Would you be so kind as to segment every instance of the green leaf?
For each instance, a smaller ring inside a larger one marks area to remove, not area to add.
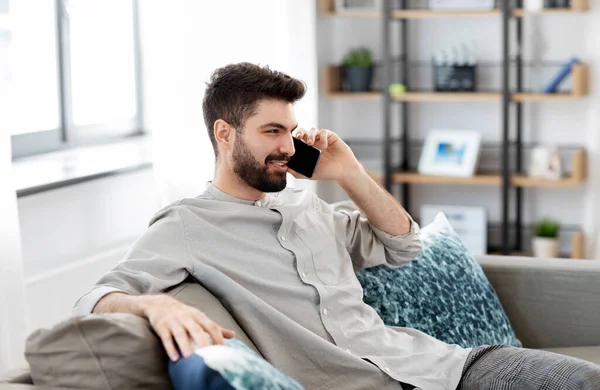
[[[558,237],[558,233],[560,228],[560,224],[556,221],[548,218],[544,218],[536,223],[534,226],[535,230],[535,235],[538,237],[550,238],[554,238]]]

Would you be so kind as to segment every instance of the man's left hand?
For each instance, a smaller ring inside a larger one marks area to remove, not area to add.
[[[321,154],[311,180],[334,180],[340,182],[360,171],[362,166],[354,155],[351,149],[346,143],[342,141],[338,135],[329,130],[312,128],[308,131],[302,128],[298,128],[293,134],[293,136],[320,150]],[[290,169],[289,171],[294,177],[302,179],[307,179],[306,177]]]

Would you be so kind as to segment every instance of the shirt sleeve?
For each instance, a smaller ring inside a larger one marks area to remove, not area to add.
[[[408,263],[418,255],[422,248],[419,225],[407,214],[410,220],[410,231],[406,234],[394,236],[371,225],[367,218],[360,212],[352,202],[334,203],[334,218],[336,234],[345,240],[347,249],[350,254],[356,271],[379,265],[386,265],[392,267],[400,267]]]
[[[150,222],[149,228],[145,232],[133,245],[124,258],[113,269],[103,276],[99,280],[90,290],[76,301],[73,308],[73,315],[83,315],[90,314],[99,300],[106,295],[112,292],[121,292],[129,294],[146,294],[160,292],[183,281],[192,271],[192,263],[187,247],[184,224],[178,207],[171,207],[156,214]]]

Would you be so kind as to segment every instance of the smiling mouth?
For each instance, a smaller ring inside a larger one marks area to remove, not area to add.
[[[268,163],[275,167],[278,171],[286,172],[288,168],[287,167],[287,162],[283,162],[279,161],[280,162],[274,161],[272,161]]]

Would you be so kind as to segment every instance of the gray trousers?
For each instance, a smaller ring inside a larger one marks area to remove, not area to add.
[[[561,390],[600,389],[600,366],[583,360],[545,351],[514,347],[502,345],[481,346],[472,350],[466,362],[457,390]],[[414,387],[403,384],[402,388],[408,390]]]

